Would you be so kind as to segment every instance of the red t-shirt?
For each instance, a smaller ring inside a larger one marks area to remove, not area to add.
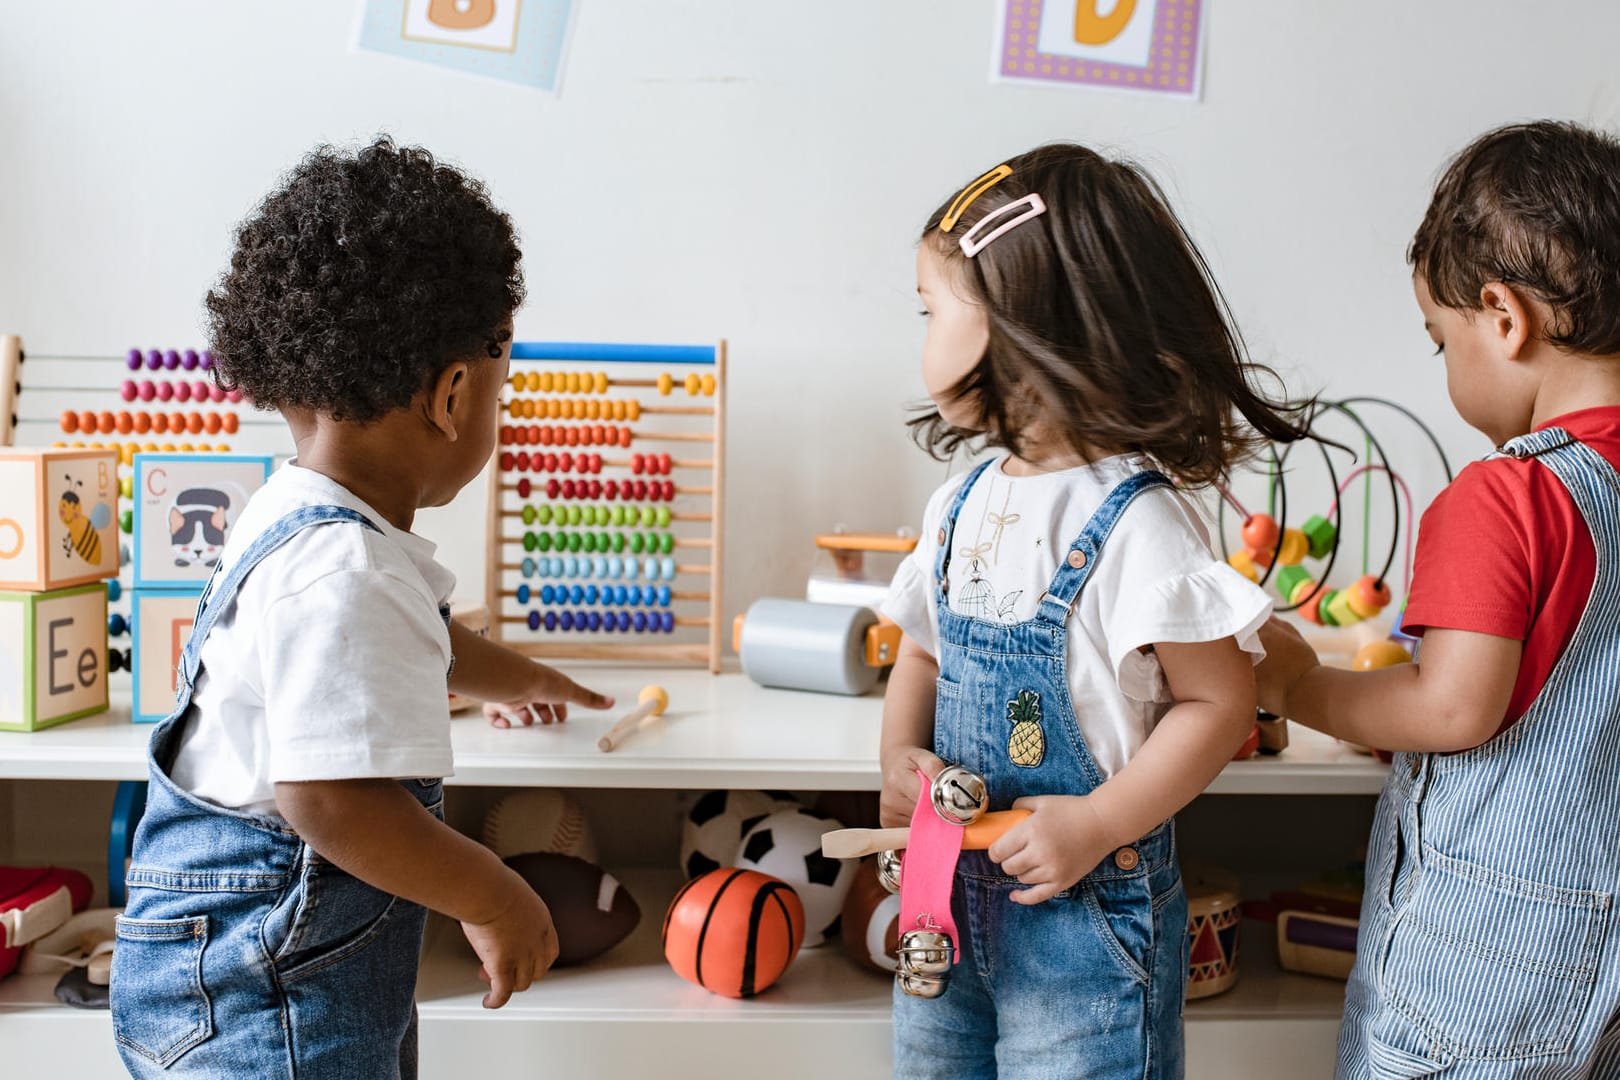
[[[1424,513],[1418,538],[1413,579],[1402,628],[1419,636],[1425,628],[1459,629],[1523,641],[1521,664],[1502,727],[1510,726],[1530,707],[1570,641],[1588,602],[1595,578],[1596,556],[1591,533],[1564,484],[1538,460],[1501,457],[1468,465]],[[1620,468],[1620,407],[1602,407],[1565,414],[1542,426],[1561,428]]]

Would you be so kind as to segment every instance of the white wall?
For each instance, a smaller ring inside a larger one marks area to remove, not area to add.
[[[1473,455],[1484,445],[1451,416],[1410,296],[1402,253],[1441,161],[1482,128],[1544,114],[1613,124],[1620,5],[1596,0],[1535,5],[1508,0],[1349,3],[1211,0],[1204,102],[1197,104],[987,83],[991,0],[582,0],[562,98],[349,50],[354,0],[0,3],[0,328],[22,333],[35,353],[120,353],[130,345],[198,342],[202,294],[225,260],[232,225],[307,146],[389,130],[480,173],[523,229],[532,301],[519,318],[519,337],[702,342],[728,336],[733,358],[729,607],[801,588],[811,534],[830,524],[886,528],[912,519],[945,471],[907,443],[901,405],[920,394],[912,256],[915,231],[937,201],[990,164],[1041,141],[1068,137],[1143,157],[1167,183],[1233,301],[1256,355],[1292,373],[1297,387],[1393,394],[1438,422],[1454,455]],[[474,594],[481,579],[482,487],[422,521]]]

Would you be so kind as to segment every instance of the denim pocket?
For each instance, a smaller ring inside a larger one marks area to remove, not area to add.
[[[1155,943],[1153,898],[1147,875],[1140,874],[1132,877],[1083,881],[1079,887],[1079,901],[1084,905],[1099,938],[1123,970],[1133,981],[1146,985],[1152,968]]]
[[[307,849],[298,883],[268,915],[262,929],[280,980],[286,983],[341,961],[370,945],[384,931],[398,902],[397,898],[356,878],[312,851]]]
[[[207,917],[154,920],[129,919],[119,916],[117,920],[111,1010],[115,1035],[119,1043],[164,1068],[213,1035],[211,1004],[201,978],[202,955],[208,939]]]
[[[1609,894],[1543,885],[1424,848],[1412,902],[1399,916],[1386,959],[1383,982],[1393,1006],[1437,1047],[1459,1058],[1501,1060],[1553,1055],[1567,1052],[1595,987],[1598,961],[1612,899]],[[1433,1047],[1409,1048],[1433,1056]]]
[[[960,683],[940,676],[936,681],[936,693],[937,697],[955,700],[960,699],[962,695],[962,689]]]

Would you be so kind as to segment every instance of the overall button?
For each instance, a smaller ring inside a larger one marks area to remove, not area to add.
[[[946,541],[946,535],[945,531],[942,527],[938,532],[937,537],[937,543],[942,546],[943,546]]]
[[[1134,848],[1126,846],[1117,850],[1114,856],[1114,861],[1119,870],[1128,871],[1133,870],[1139,864],[1140,856]]]
[[[1088,561],[1085,552],[1078,550],[1072,550],[1067,557],[1067,562],[1070,567],[1078,570],[1084,567]]]

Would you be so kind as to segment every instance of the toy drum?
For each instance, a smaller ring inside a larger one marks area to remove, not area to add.
[[[1190,955],[1187,997],[1190,1001],[1228,991],[1237,982],[1241,915],[1241,900],[1236,891],[1207,881],[1189,880],[1187,884],[1189,921]]]

